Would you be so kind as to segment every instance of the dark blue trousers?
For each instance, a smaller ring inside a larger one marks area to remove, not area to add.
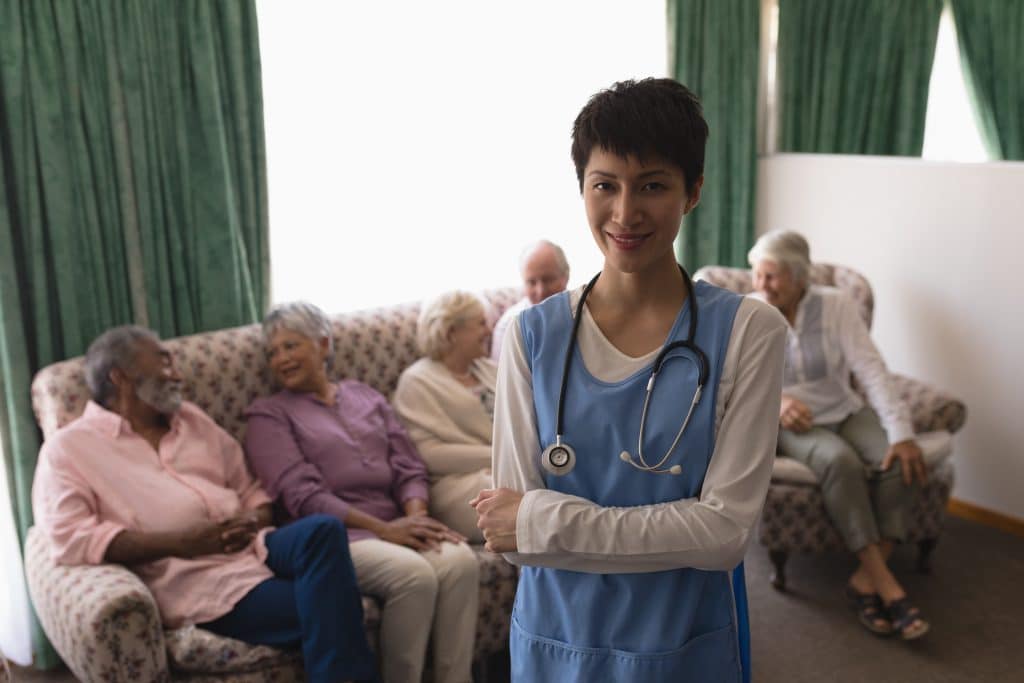
[[[266,563],[276,576],[257,585],[228,614],[200,626],[215,633],[250,643],[284,647],[301,646],[308,681],[328,683],[349,680],[376,680],[375,658],[367,642],[363,624],[362,601],[349,551],[346,529],[342,522],[328,515],[313,515],[294,522],[267,535],[266,544],[269,552]]]

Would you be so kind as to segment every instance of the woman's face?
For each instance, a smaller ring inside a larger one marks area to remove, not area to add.
[[[474,312],[462,322],[453,327],[449,335],[449,339],[451,346],[450,353],[469,360],[487,356],[489,351],[488,344],[491,333],[483,309]]]
[[[326,379],[325,361],[327,350],[327,339],[315,340],[300,333],[284,328],[278,328],[271,336],[267,345],[268,363],[278,383],[293,392],[309,392],[316,391]]]
[[[604,255],[606,265],[625,273],[640,273],[669,259],[675,261],[673,243],[678,233],[683,216],[696,206],[700,193],[702,178],[696,182],[691,196],[687,193],[683,171],[671,162],[656,158],[641,162],[633,157],[623,158],[601,148],[594,148],[584,170],[583,195],[587,216],[594,239]]]
[[[771,304],[787,315],[795,308],[803,293],[803,288],[792,275],[789,268],[769,259],[762,259],[753,264],[753,288],[762,295],[767,303]]]

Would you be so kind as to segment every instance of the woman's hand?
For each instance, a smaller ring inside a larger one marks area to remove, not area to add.
[[[813,414],[806,404],[796,398],[783,394],[780,409],[780,425],[785,429],[798,433],[803,433],[811,429],[813,425]]]
[[[904,483],[909,486],[915,476],[922,485],[926,483],[927,469],[923,459],[923,454],[920,448],[912,438],[891,445],[880,467],[882,471],[888,470],[894,461],[899,459],[901,463],[902,476]]]
[[[516,532],[517,515],[524,494],[507,488],[483,489],[470,503],[478,513],[478,526],[482,531],[486,542],[485,546],[487,550],[496,553],[514,552],[518,550]]]
[[[411,516],[404,516],[383,524],[379,532],[379,537],[383,540],[415,549],[420,551],[437,549],[442,541],[448,541],[454,543],[465,542],[465,538],[439,521],[423,514],[418,514]]]

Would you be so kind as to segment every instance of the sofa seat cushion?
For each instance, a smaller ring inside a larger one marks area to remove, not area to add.
[[[758,525],[758,541],[770,550],[787,552],[816,553],[847,549],[835,528],[830,522],[819,487],[783,482],[773,482],[769,488],[764,509]],[[912,543],[927,539],[936,539],[941,535],[953,481],[953,469],[950,461],[940,461],[929,473],[927,484],[918,491],[911,508],[907,542]]]
[[[216,634],[194,626],[164,631],[169,664],[175,670],[180,672],[213,674],[240,673],[256,671],[271,667],[290,664],[301,666],[301,656],[298,650],[285,650],[263,645],[254,645]]]
[[[217,635],[201,628],[191,627],[165,631],[169,665],[176,671],[193,674],[220,674],[254,672],[276,667],[301,667],[301,656],[297,650],[287,651],[266,646],[251,645],[237,640]],[[481,546],[473,546],[480,568],[480,599],[474,657],[481,658],[503,649],[508,641],[512,606],[517,584],[518,570],[501,556],[487,551]],[[380,617],[380,605],[376,599],[363,596],[364,621],[371,647],[377,652]]]
[[[481,546],[473,545],[479,563],[480,573],[479,601],[476,640],[474,648],[476,658],[481,658],[489,654],[502,651],[508,645],[509,631],[513,604],[518,581],[518,567],[508,563],[502,556],[489,552]]]
[[[299,649],[285,650],[263,645],[253,645],[234,639],[218,635],[196,626],[189,626],[164,632],[169,664],[176,671],[188,673],[216,674],[241,673],[261,671],[277,667],[301,668],[302,661]],[[380,622],[380,611],[375,599],[363,596],[364,622],[371,639],[371,646],[376,645],[371,634],[375,635]]]
[[[946,431],[935,431],[918,434],[914,437],[922,450],[923,456],[926,464],[931,471],[952,454],[952,435]],[[780,454],[774,460],[771,481],[815,486],[819,483],[816,475],[808,466],[794,459]]]

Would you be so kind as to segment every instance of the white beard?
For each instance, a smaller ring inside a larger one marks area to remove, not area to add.
[[[172,415],[179,409],[183,399],[180,383],[150,377],[137,380],[135,385],[136,395],[140,400],[161,414]]]

